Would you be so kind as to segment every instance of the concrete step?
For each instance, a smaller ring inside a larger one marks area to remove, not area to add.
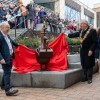
[[[12,38],[11,39],[15,40],[14,39],[20,35],[21,33],[20,34],[16,34],[16,36],[15,38],[15,34],[10,34],[8,35]]]
[[[43,24],[37,24],[36,29],[37,31],[41,31],[43,27]],[[47,31],[50,31],[50,27],[48,25],[47,27]]]
[[[21,33],[26,30],[28,29],[16,29],[16,33]],[[15,29],[11,29],[9,32],[9,34],[15,34]]]
[[[68,57],[68,61],[69,65],[71,63],[76,63],[80,62],[80,54],[74,54],[72,55],[67,55]]]
[[[16,37],[15,36],[15,29],[11,29],[9,32],[10,37],[13,39],[15,39],[17,37],[24,32],[28,30],[26,29],[16,29]]]
[[[75,63],[70,63],[68,64],[69,68],[82,68],[81,63],[79,62]]]

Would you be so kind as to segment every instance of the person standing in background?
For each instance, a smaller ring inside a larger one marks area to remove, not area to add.
[[[27,20],[28,18],[28,28],[33,30],[34,28],[34,22],[36,14],[36,11],[33,5],[34,4],[28,4],[26,8],[28,9]]]
[[[97,31],[97,36],[98,40],[97,38],[98,42],[97,47],[95,53],[95,54],[99,68],[99,74],[100,72],[100,28],[98,28]]]
[[[0,22],[3,22],[7,20],[6,17],[7,14],[6,9],[5,7],[1,7],[0,10]]]
[[[43,23],[44,19],[47,14],[45,10],[44,11],[44,7],[41,7],[41,8],[38,15],[39,15],[40,19],[40,22]]]

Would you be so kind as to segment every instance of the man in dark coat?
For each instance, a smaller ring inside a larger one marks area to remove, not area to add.
[[[1,88],[3,91],[4,89],[7,96],[11,96],[15,95],[18,91],[19,90],[12,90],[11,88],[10,81],[11,73],[12,65],[13,53],[14,49],[13,51],[13,46],[17,47],[19,45],[17,43],[12,40],[8,34],[8,33],[10,29],[10,27],[8,23],[7,22],[3,22],[2,24],[1,22],[0,29],[1,27],[0,36],[0,64],[2,65],[3,73],[2,81],[1,86]]]
[[[81,30],[78,32],[72,34],[68,34],[68,36],[69,38],[80,37],[81,45],[80,53],[81,63],[84,73],[84,80],[82,81],[88,81],[88,84],[91,84],[92,83],[92,79],[93,67],[95,64],[95,51],[97,44],[97,34],[96,30],[89,26],[88,22],[86,20],[82,20],[80,24]]]
[[[97,31],[97,41],[98,39],[97,47],[95,51],[95,55],[99,68],[99,74],[100,72],[100,28],[98,28]]]
[[[34,4],[28,4],[26,8],[28,9],[28,13],[27,17],[28,21],[28,28],[31,29],[29,28],[33,29],[34,27],[33,23],[34,25],[34,20],[36,15],[36,11],[34,6],[32,5]]]

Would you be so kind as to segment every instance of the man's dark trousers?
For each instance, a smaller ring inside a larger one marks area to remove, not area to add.
[[[2,65],[3,73],[2,82],[1,86],[5,88],[5,91],[9,91],[11,87],[10,82],[11,73],[12,67],[12,57],[11,55],[11,60],[9,64],[4,64]]]

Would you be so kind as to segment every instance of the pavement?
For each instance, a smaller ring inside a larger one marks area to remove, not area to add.
[[[10,97],[5,96],[5,95],[4,91],[0,90],[0,100],[100,100],[100,73],[99,75],[98,73],[94,75],[93,79],[93,83],[91,84],[87,84],[87,82],[83,83],[84,82],[80,82],[66,89],[59,89],[43,88],[31,88],[23,87],[25,88],[19,87],[17,88],[16,86],[15,90],[16,88],[20,90],[19,91],[18,96]]]

